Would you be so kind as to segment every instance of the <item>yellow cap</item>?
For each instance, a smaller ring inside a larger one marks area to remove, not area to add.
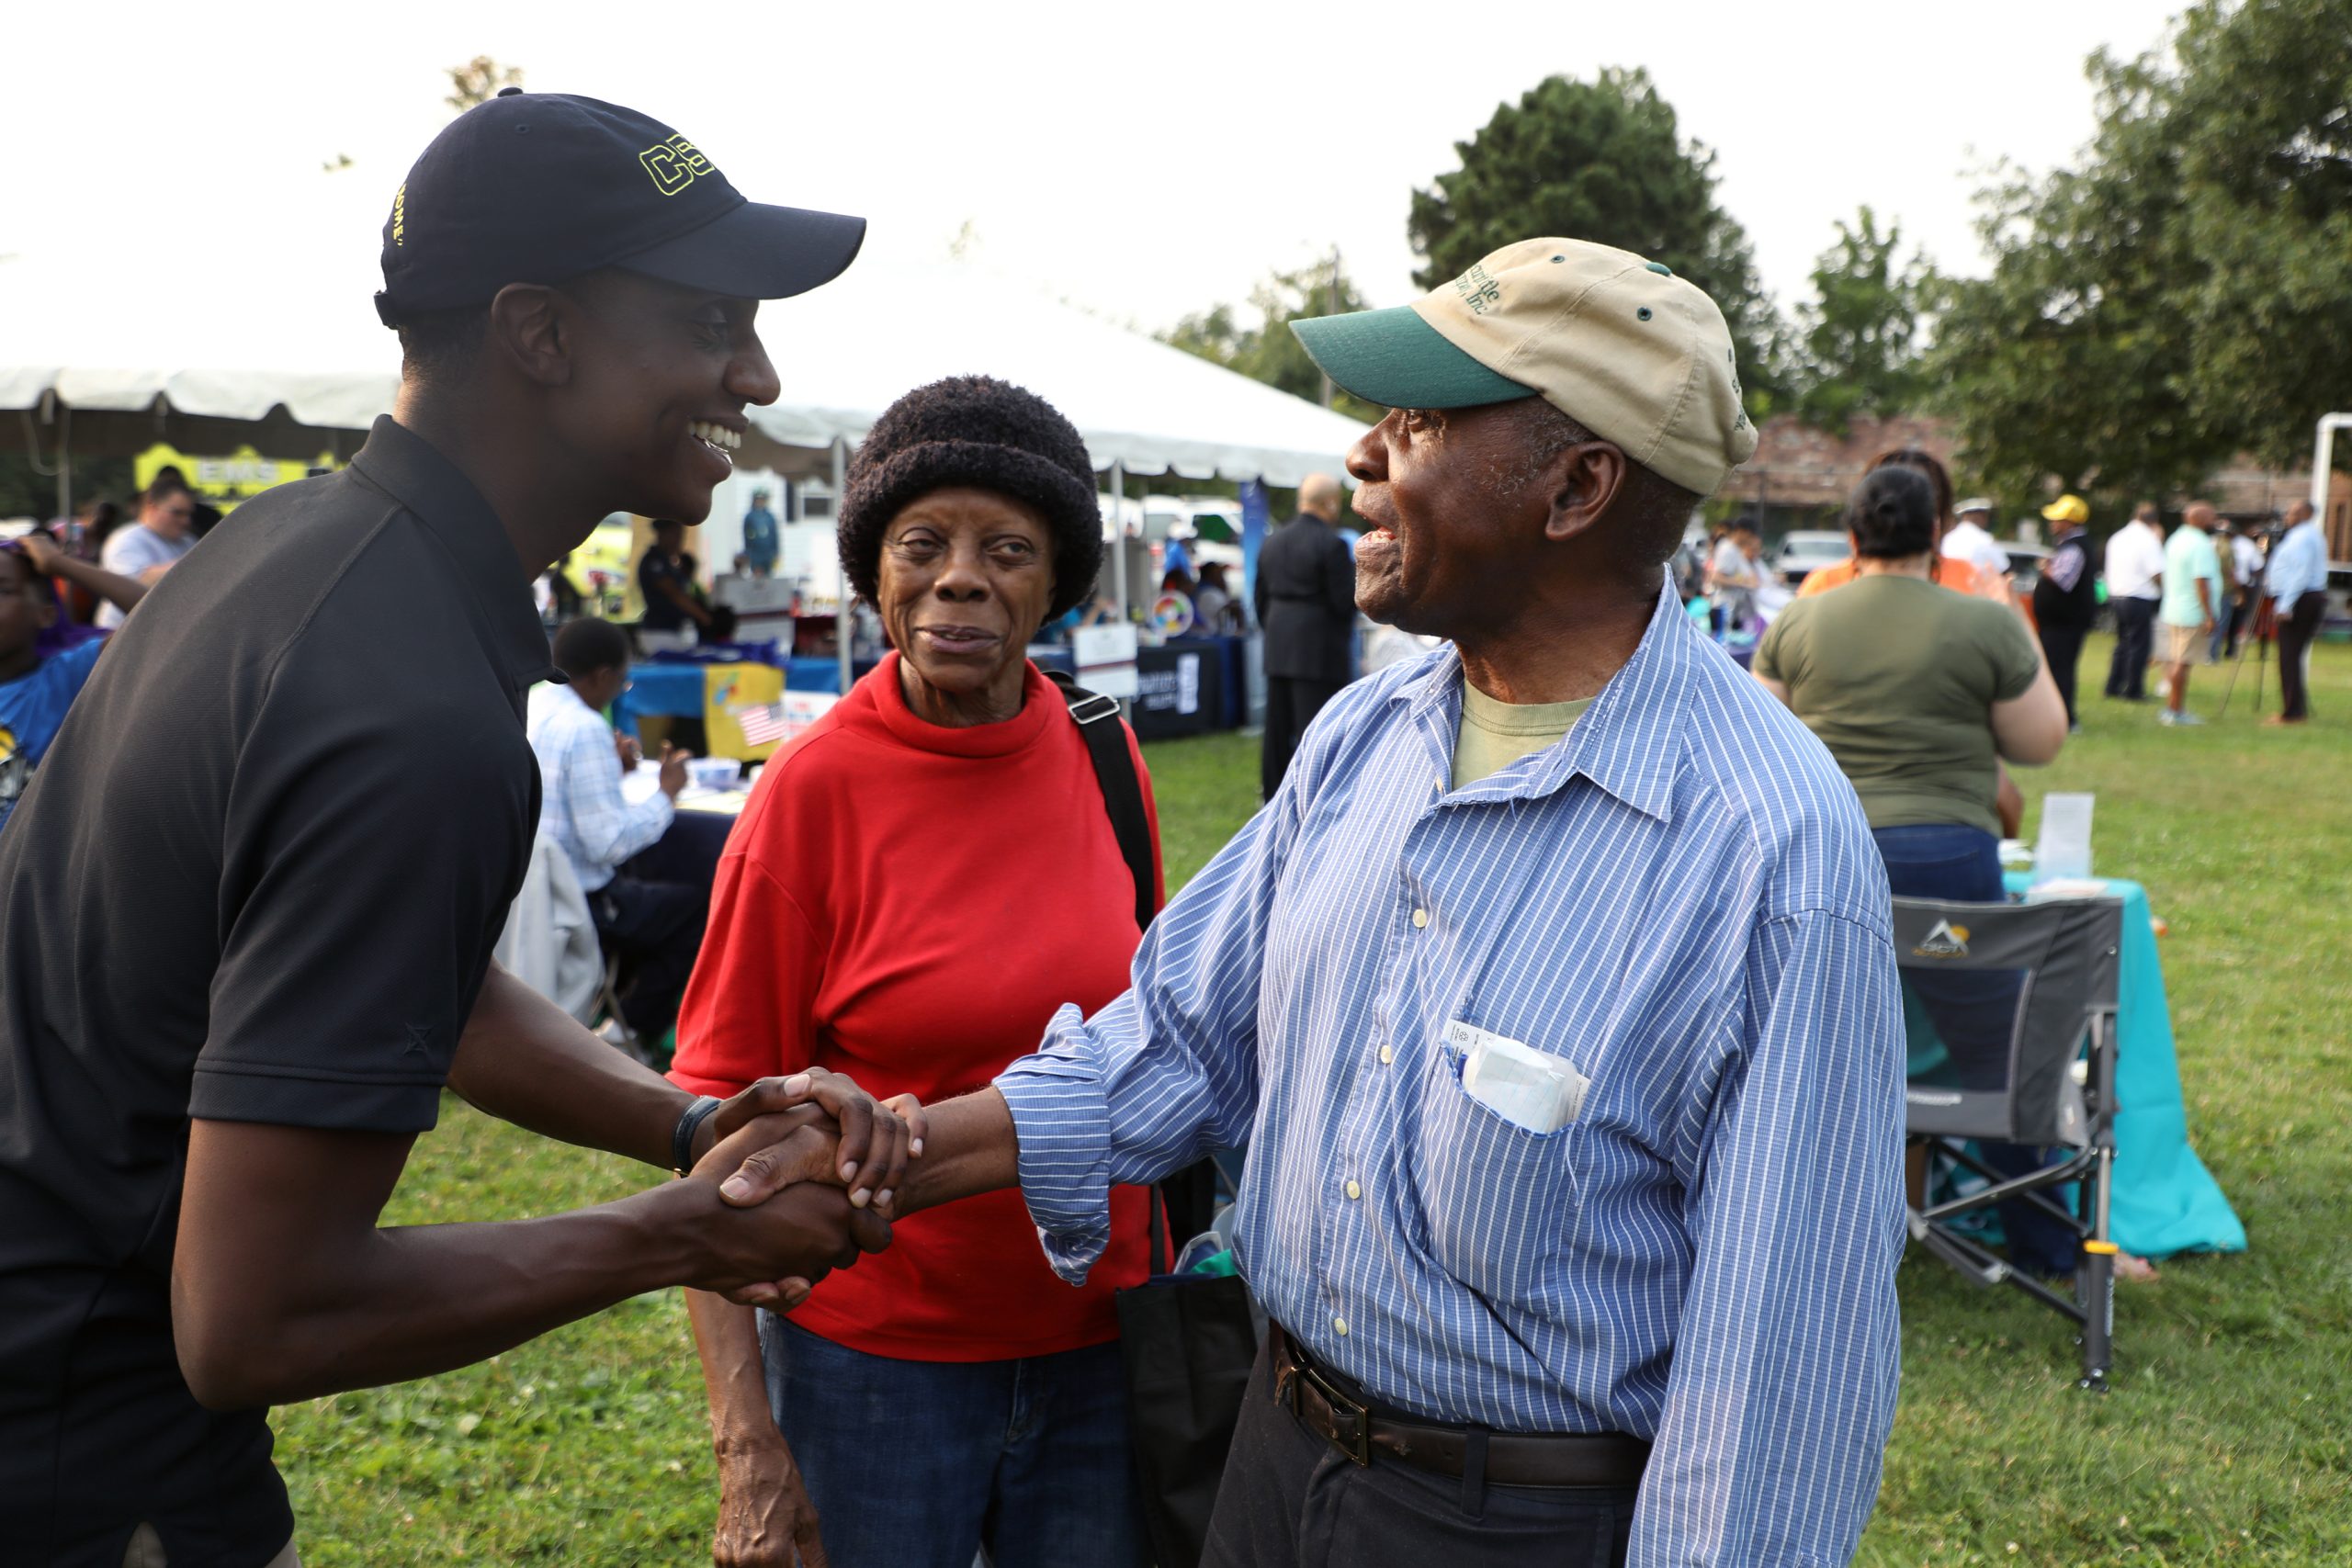
[[[2067,493],[2041,510],[2041,516],[2050,522],[2079,525],[2089,522],[2090,513],[2087,503],[2075,494]]]

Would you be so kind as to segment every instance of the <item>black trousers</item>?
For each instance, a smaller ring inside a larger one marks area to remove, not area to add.
[[[2280,682],[2283,699],[2282,716],[2292,720],[2309,717],[2304,664],[2308,649],[2316,636],[2325,607],[2326,595],[2315,590],[2300,595],[2289,613],[2277,617]]]
[[[656,1047],[675,1021],[683,992],[698,953],[707,919],[707,890],[692,885],[641,881],[617,874],[609,884],[587,896],[593,918],[606,951],[618,953],[623,964],[619,1004],[626,1021],[648,1048]]]
[[[2145,673],[2152,652],[2154,624],[2158,605],[2156,601],[2140,598],[2120,597],[2112,601],[2117,630],[2117,640],[2105,689],[2106,696],[2140,700],[2145,695]]]
[[[2077,626],[2057,624],[2045,620],[2039,625],[2040,639],[2055,684],[2063,699],[2070,726],[2076,721],[2076,690],[2077,668],[2086,628]]]
[[[1267,679],[1267,705],[1261,748],[1261,797],[1271,800],[1281,783],[1305,729],[1317,714],[1340,690],[1343,682],[1270,675]]]
[[[1224,1472],[1203,1557],[1203,1568],[1376,1568],[1389,1563],[1419,1568],[1555,1568],[1559,1565],[1623,1568],[1630,1546],[1636,1489],[1482,1486],[1473,1495],[1463,1480],[1439,1476],[1380,1456],[1360,1467],[1273,1402],[1270,1357],[1261,1347]]]

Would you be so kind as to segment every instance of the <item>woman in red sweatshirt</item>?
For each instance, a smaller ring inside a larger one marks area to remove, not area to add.
[[[988,378],[957,378],[910,392],[879,419],[852,467],[838,532],[848,582],[877,607],[894,650],[823,718],[769,762],[720,862],[705,945],[683,1005],[673,1081],[724,1096],[763,1077],[818,1066],[847,1074],[876,1095],[938,1101],[978,1088],[1036,1044],[1059,1004],[1094,1010],[1123,992],[1138,940],[1134,881],[1117,845],[1083,740],[1060,694],[1023,656],[1042,622],[1086,601],[1101,562],[1100,518],[1091,460],[1075,429],[1040,398]],[[983,1544],[999,1568],[1143,1562],[1113,1294],[1146,1274],[1147,1193],[1124,1188],[1113,1195],[1114,1249],[1079,1290],[1052,1275],[1018,1191],[994,1193],[900,1221],[888,1251],[827,1278],[788,1318],[688,1292],[706,1373],[722,1488],[717,1556],[721,1562],[830,1562],[836,1568],[967,1568]],[[1151,815],[1149,783],[1131,733],[1127,739]]]

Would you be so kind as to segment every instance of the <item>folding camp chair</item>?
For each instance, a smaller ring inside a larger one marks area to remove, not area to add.
[[[1982,1287],[2011,1284],[2080,1325],[2083,1373],[2078,1387],[2104,1392],[2111,1354],[2115,1245],[2109,1236],[2109,1210],[2113,1159],[2114,1069],[2122,902],[2109,897],[1994,906],[1896,897],[1893,930],[1904,985],[1912,1069],[1906,1090],[1906,1129],[1912,1143],[1988,1184],[1957,1198],[1909,1210],[1912,1237]],[[1952,1223],[2010,1200],[2031,1203],[2081,1239],[2072,1300],[1992,1252]],[[1972,1139],[2064,1149],[2059,1162],[2018,1177],[1997,1172],[1970,1147]]]

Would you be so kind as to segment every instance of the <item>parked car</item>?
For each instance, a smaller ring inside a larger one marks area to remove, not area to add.
[[[1813,571],[1846,559],[1851,552],[1848,536],[1843,531],[1814,531],[1799,530],[1784,535],[1774,558],[1774,569],[1787,586],[1794,590]]]
[[[2013,591],[2021,599],[2030,597],[2039,581],[2042,565],[2051,552],[2043,546],[2011,540],[1996,542],[2008,557],[2008,576]]]

